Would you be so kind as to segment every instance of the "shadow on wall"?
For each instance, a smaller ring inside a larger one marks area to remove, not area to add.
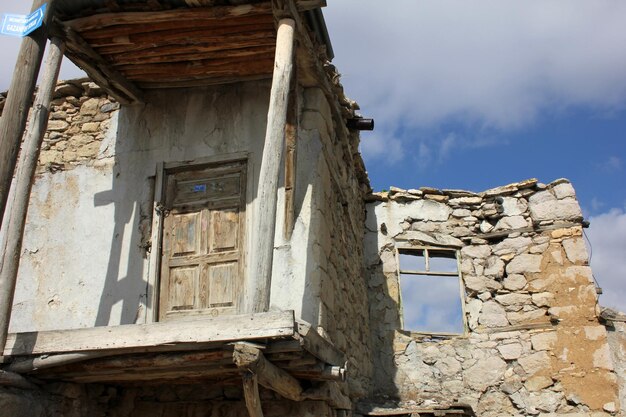
[[[102,326],[122,324],[132,324],[143,321],[146,309],[151,307],[147,294],[151,293],[148,283],[143,280],[145,259],[148,255],[152,217],[152,204],[155,188],[155,177],[150,177],[143,180],[134,178],[132,164],[139,163],[128,156],[122,157],[116,152],[114,160],[111,189],[94,194],[94,207],[114,205],[114,223],[105,278],[98,309],[95,326]],[[115,135],[115,149],[119,149],[118,145],[124,140],[124,126],[119,126]],[[127,120],[123,113],[129,110],[121,107],[119,120]],[[119,314],[119,320],[115,315]]]

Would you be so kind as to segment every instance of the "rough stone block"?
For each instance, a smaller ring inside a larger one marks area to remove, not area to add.
[[[513,360],[518,359],[521,355],[523,351],[522,345],[519,343],[512,343],[510,344],[502,345],[497,348],[501,356],[506,360]]]
[[[479,318],[479,323],[487,327],[500,327],[508,325],[509,321],[507,320],[506,311],[501,305],[494,301],[486,301],[483,305]]]
[[[532,273],[536,273],[541,271],[541,267],[542,255],[522,254],[517,256],[508,264],[506,268],[507,274],[515,274]]]
[[[584,240],[580,238],[574,238],[570,239],[563,240],[562,244],[565,250],[566,255],[570,262],[577,264],[586,264],[589,258],[586,246]]]
[[[550,357],[546,351],[540,351],[520,358],[518,361],[524,371],[529,375],[533,375],[545,369],[549,369],[550,365]]]
[[[506,362],[497,356],[492,356],[477,361],[473,366],[463,372],[463,381],[471,388],[483,392],[489,387],[496,384],[503,379],[507,366]]]

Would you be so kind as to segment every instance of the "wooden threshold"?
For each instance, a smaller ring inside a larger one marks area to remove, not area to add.
[[[194,319],[148,324],[116,326],[9,334],[3,356],[16,356],[54,354],[105,350],[144,349],[172,346],[172,351],[183,346],[210,343],[222,343],[234,341],[282,337],[293,337],[296,331],[296,324],[293,311],[288,311],[217,317],[205,317]]]

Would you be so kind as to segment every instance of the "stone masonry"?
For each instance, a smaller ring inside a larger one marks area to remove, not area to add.
[[[423,188],[416,190],[396,190],[372,195],[369,202],[365,247],[369,284],[370,312],[375,371],[373,397],[380,403],[431,406],[469,405],[481,416],[526,416],[543,415],[598,416],[621,415],[618,377],[607,338],[607,330],[599,319],[596,290],[583,237],[583,219],[572,185],[564,178],[545,185],[533,179],[479,193]],[[464,296],[466,331],[460,336],[441,337],[401,330],[399,302],[399,276],[395,253],[398,244],[455,249],[458,253]]]

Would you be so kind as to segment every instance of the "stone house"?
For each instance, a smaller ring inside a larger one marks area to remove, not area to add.
[[[35,43],[50,37],[51,56],[44,66],[53,75],[61,52],[85,69],[91,79],[56,83],[56,75],[45,77],[37,93],[11,194],[1,180],[3,198],[9,200],[0,233],[3,253],[0,286],[3,355],[0,370],[0,404],[9,416],[287,416],[620,415],[625,399],[624,367],[626,352],[623,314],[600,310],[582,235],[584,223],[572,186],[564,179],[546,185],[530,180],[478,193],[425,188],[372,193],[359,150],[359,129],[370,127],[343,93],[321,11],[324,1],[133,1],[58,0],[48,3],[45,32],[26,39],[22,54],[38,54]],[[0,121],[3,159],[12,126],[19,126],[21,99],[9,93]],[[26,79],[9,90],[23,92],[27,103],[33,95]]]

